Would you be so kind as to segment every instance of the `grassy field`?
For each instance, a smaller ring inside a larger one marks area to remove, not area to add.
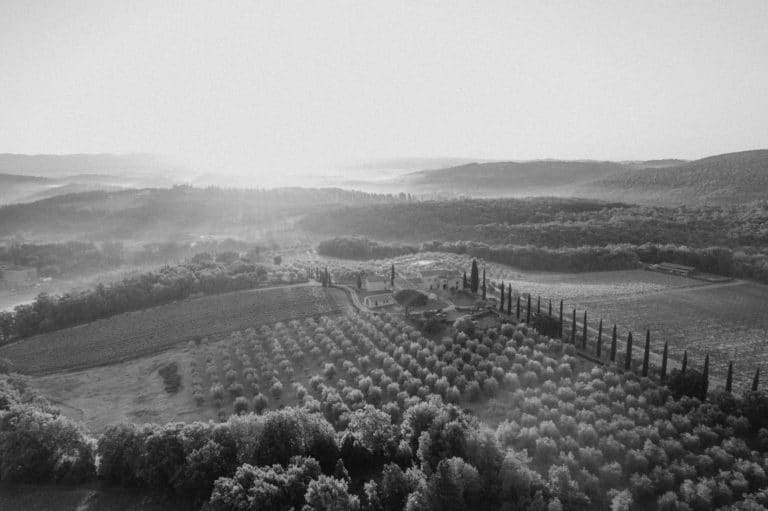
[[[66,370],[72,370],[113,363],[154,354],[195,337],[214,337],[260,324],[318,315],[337,313],[348,304],[343,292],[336,290],[327,290],[314,285],[297,286],[252,290],[204,297],[172,303],[150,309],[123,314],[88,324],[28,338],[0,348],[0,357],[9,360],[17,371],[29,374],[46,374]]]
[[[768,286],[745,282],[670,289],[662,292],[610,297],[597,297],[574,301],[578,309],[587,309],[596,321],[600,315],[610,323],[618,323],[623,334],[632,329],[636,334],[650,328],[656,350],[660,351],[665,341],[669,342],[671,356],[680,360],[684,351],[688,350],[696,365],[700,366],[706,353],[711,356],[711,374],[724,380],[729,360],[733,360],[735,369],[734,384],[743,388],[750,383],[756,366],[768,364],[768,317],[765,313],[765,308],[768,303]]]

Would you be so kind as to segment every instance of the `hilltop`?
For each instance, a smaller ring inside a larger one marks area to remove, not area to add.
[[[740,204],[768,197],[768,150],[753,150],[713,156],[668,167],[635,169],[603,178],[582,186],[574,193],[578,195],[644,203],[689,204]]]
[[[765,198],[768,194],[768,150],[755,150],[713,156],[693,161],[670,159],[640,161],[542,160],[536,161],[472,163],[439,169],[426,170],[410,173],[400,178],[399,184],[413,193],[439,193],[479,197],[567,196],[649,204],[672,205],[686,204],[693,205],[718,205],[741,204]]]
[[[402,179],[403,186],[418,192],[437,192],[463,194],[477,196],[513,196],[550,194],[565,195],[565,190],[570,186],[606,177],[616,173],[627,171],[631,166],[615,162],[542,160],[538,161],[472,163],[440,169],[419,171],[405,175]],[[560,189],[564,193],[557,193]]]

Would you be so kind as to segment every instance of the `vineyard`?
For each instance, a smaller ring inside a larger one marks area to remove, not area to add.
[[[9,360],[17,371],[30,374],[43,374],[107,364],[148,355],[167,349],[181,342],[204,337],[216,338],[236,330],[241,330],[256,324],[267,324],[297,318],[338,313],[345,307],[346,299],[341,291],[313,286],[296,286],[228,293],[181,301],[145,310],[127,313],[75,327],[28,338],[0,348],[0,357]]]
[[[393,315],[363,313],[277,323],[232,334],[228,340],[200,345],[190,369],[194,397],[199,407],[215,406],[222,420],[230,415],[294,406],[321,413],[338,431],[345,431],[357,412],[371,406],[383,412],[394,427],[423,403],[436,400],[468,408],[495,427],[495,440],[502,450],[511,449],[518,465],[534,471],[526,477],[563,483],[581,508],[589,503],[603,509],[613,500],[661,507],[684,503],[696,510],[730,504],[767,485],[766,459],[754,449],[768,450],[767,436],[756,444],[746,442],[750,437],[750,420],[724,405],[733,401],[727,394],[718,394],[722,411],[691,398],[672,400],[668,389],[633,373],[621,374],[577,359],[574,345],[540,335],[525,326],[508,325],[434,342]],[[394,434],[383,424],[385,435]]]

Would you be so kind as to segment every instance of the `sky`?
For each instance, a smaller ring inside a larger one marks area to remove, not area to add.
[[[206,173],[261,175],[296,171],[325,172],[348,164],[395,157],[456,157],[486,159],[565,158],[631,160],[673,157],[691,159],[727,152],[768,147],[768,2],[762,1],[430,1],[139,1],[0,0],[0,152],[31,153],[147,152],[165,154]]]

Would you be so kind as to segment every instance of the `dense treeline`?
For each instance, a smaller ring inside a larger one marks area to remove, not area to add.
[[[768,282],[768,202],[760,202],[740,207],[669,208],[637,206],[572,199],[526,199],[465,200],[416,202],[393,205],[381,204],[333,210],[302,219],[304,227],[320,232],[337,235],[366,235],[385,240],[438,241],[450,251],[464,251],[480,257],[480,252],[486,252],[496,260],[529,269],[548,270],[611,269],[631,267],[633,258],[645,263],[670,262],[695,266],[699,271]]]
[[[13,312],[0,312],[0,342],[5,342],[92,321],[124,312],[146,308],[185,298],[198,293],[212,294],[254,288],[264,284],[268,276],[268,271],[264,266],[241,260],[234,254],[231,262],[216,261],[203,255],[196,256],[190,262],[174,266],[166,266],[157,271],[132,276],[106,286],[102,285],[86,291],[66,293],[60,296],[41,294],[31,303],[17,306]]]
[[[697,247],[716,246],[737,247],[764,247],[768,245],[768,202],[760,202],[738,207],[687,207],[673,208],[638,206],[577,199],[533,198],[529,199],[507,199],[432,201],[352,206],[329,210],[304,218],[301,224],[312,231],[333,235],[362,235],[384,240],[429,241],[476,241],[491,244],[533,245],[554,248],[573,246],[603,246],[609,244],[627,244],[640,245],[647,243],[683,245]]]
[[[401,255],[416,253],[419,249],[415,246],[399,245],[392,245],[380,244],[362,237],[339,237],[322,241],[318,245],[317,250],[320,255],[350,259],[371,259],[395,257]]]
[[[464,254],[494,262],[508,265],[527,270],[557,271],[572,272],[610,270],[618,270],[635,268],[640,264],[637,255],[631,248],[624,246],[594,247],[583,247],[552,249],[532,246],[492,246],[481,243],[469,242],[442,243],[438,242],[423,244],[423,249],[429,251],[441,251]]]

